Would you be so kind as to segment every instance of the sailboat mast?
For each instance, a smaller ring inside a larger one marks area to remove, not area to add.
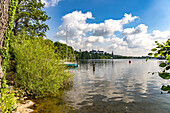
[[[68,27],[67,29],[68,25],[66,25],[66,46],[67,44],[66,49],[66,60],[67,62],[68,52],[68,44],[67,46],[68,42]]]

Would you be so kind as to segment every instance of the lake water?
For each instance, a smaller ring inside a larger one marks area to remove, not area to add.
[[[70,87],[61,92],[61,97],[49,97],[41,99],[35,99],[36,105],[35,110],[40,113],[73,113],[71,112],[78,113],[170,113],[170,95],[165,92],[161,93],[161,89],[160,89],[162,85],[170,85],[170,80],[165,80],[159,77],[158,73],[152,74],[153,72],[157,72],[162,70],[158,65],[163,61],[157,60],[147,60],[149,61],[138,59],[133,59],[131,63],[129,63],[129,60],[121,59],[116,59],[112,60],[81,60],[78,68],[70,69],[70,72],[74,74],[73,81]],[[93,62],[95,63],[95,69],[93,64]]]

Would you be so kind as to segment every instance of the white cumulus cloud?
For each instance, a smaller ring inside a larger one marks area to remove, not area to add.
[[[136,28],[127,28],[123,30],[123,34],[125,35],[129,35],[142,33],[146,33],[148,28],[149,27],[143,24],[138,25]]]
[[[87,42],[92,43],[99,43],[97,42],[102,43],[105,41],[104,37],[100,36],[91,36],[87,38]]]
[[[123,42],[127,43],[124,45],[123,46],[121,38],[119,38],[119,41],[115,42],[113,39],[113,46],[114,48],[116,43],[117,44],[115,50],[115,51],[117,54],[132,55],[137,55],[135,56],[142,55],[147,55],[148,52],[150,52],[150,50],[156,46],[154,42],[157,41],[162,42],[166,42],[170,37],[170,31],[164,31],[162,32],[158,30],[151,32],[153,33],[148,33],[147,30],[148,26],[144,25],[145,24],[141,24],[134,28],[127,28],[123,30],[122,34],[124,35]]]
[[[154,32],[150,35],[155,39],[161,39],[159,38],[168,39],[166,38],[170,39],[170,31],[166,30],[168,31],[162,31],[162,32],[158,30],[154,30],[156,31],[152,31]]]
[[[132,14],[125,14],[123,18],[121,20],[117,20],[109,19],[104,21],[104,23],[98,23],[100,24],[92,23],[87,23],[86,20],[89,19],[94,19],[91,12],[83,13],[80,11],[74,11],[74,12],[67,14],[66,15],[62,17],[63,22],[61,26],[58,28],[57,37],[64,37],[66,34],[66,26],[68,26],[68,33],[70,38],[75,38],[80,36],[81,35],[86,36],[86,33],[90,32],[92,36],[111,36],[116,31],[120,31],[124,30],[122,28],[124,24],[128,24],[128,23],[133,21],[137,18],[139,18],[135,16],[133,17],[132,18]]]
[[[57,3],[61,1],[62,0],[41,0],[42,3],[45,3],[45,7],[55,6],[59,4]]]

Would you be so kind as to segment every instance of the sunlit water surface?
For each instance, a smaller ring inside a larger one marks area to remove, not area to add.
[[[70,69],[70,72],[74,74],[72,88],[71,86],[62,92],[60,97],[49,97],[41,99],[34,100],[36,103],[35,112],[44,113],[65,113],[69,112],[80,113],[170,113],[170,95],[165,92],[161,93],[161,86],[164,85],[170,84],[170,80],[164,80],[158,76],[158,73],[152,74],[154,72],[158,72],[162,70],[158,65],[163,61],[157,60],[150,60],[146,62],[146,60],[130,60],[133,62],[129,63],[129,60],[119,59],[115,60],[81,60],[78,68]],[[94,66],[92,62],[96,63],[94,68]]]

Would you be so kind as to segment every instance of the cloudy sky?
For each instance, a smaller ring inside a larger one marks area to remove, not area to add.
[[[93,49],[106,51],[107,52],[114,52],[114,54],[124,55],[131,56],[138,56],[147,55],[151,48],[155,47],[155,41],[164,42],[168,39],[170,39],[170,0],[42,0],[42,2],[46,4],[44,9],[51,18],[51,19],[46,22],[49,25],[50,29],[47,33],[47,38],[48,38],[54,41],[58,41],[64,43],[66,42],[66,25],[68,31],[69,45],[73,46],[74,49],[78,50],[80,49],[89,51]]]

